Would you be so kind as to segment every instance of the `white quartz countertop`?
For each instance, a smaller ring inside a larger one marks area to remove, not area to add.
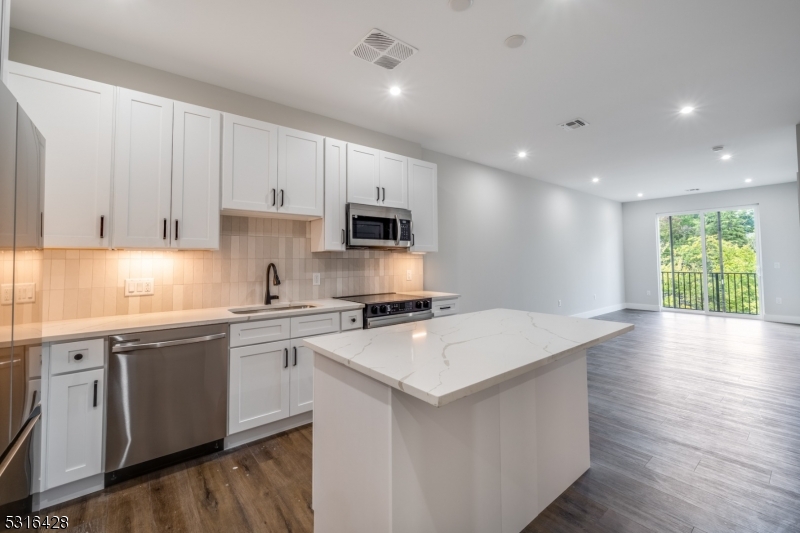
[[[434,300],[449,299],[455,298],[459,298],[460,294],[442,292],[430,291],[402,291],[402,294],[406,294],[414,296],[421,298],[430,298]]]
[[[307,347],[344,365],[435,406],[441,406],[558,360],[566,356],[633,330],[634,326],[630,324],[503,309],[494,310],[437,318],[431,320],[304,339]]]
[[[313,305],[315,308],[305,309],[273,311],[266,313],[239,315],[230,312],[228,307],[115,316],[58,321],[25,326],[15,327],[15,339],[20,342],[25,341],[26,335],[38,341],[40,331],[42,342],[56,342],[119,334],[213,324],[242,322],[352,310],[364,308],[362,304],[335,299],[316,300],[292,302],[281,304],[273,304],[273,308],[278,309],[292,305]],[[239,310],[244,307],[234,307]]]

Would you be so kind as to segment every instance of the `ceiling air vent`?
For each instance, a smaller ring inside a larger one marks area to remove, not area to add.
[[[372,29],[351,52],[354,56],[386,69],[392,70],[419,51],[416,48],[393,37],[378,29]]]
[[[559,125],[562,128],[566,130],[574,130],[582,128],[589,125],[589,122],[579,118],[577,118]]]

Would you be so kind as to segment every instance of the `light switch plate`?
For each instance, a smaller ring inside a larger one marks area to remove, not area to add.
[[[36,283],[21,283],[16,285],[15,295],[15,299],[17,303],[35,303],[36,297]]]
[[[320,273],[313,273],[313,282],[312,282],[314,286],[319,286],[320,284]]]
[[[129,278],[125,279],[124,292],[124,297],[135,296],[154,295],[154,278]]]
[[[412,279],[412,270],[408,269],[406,275],[406,279],[407,281],[411,281]]]

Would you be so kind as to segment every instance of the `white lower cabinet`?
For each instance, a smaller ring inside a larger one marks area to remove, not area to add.
[[[54,376],[50,378],[47,425],[46,476],[46,488],[51,488],[101,473],[102,464],[104,405],[104,369],[99,369]]]
[[[228,434],[232,434],[282,419],[290,415],[290,371],[288,366],[291,344],[289,340],[230,349]]]
[[[292,344],[292,360],[290,365],[291,383],[291,393],[290,414],[291,416],[312,410],[313,406],[313,373],[314,369],[313,358],[314,353],[310,348],[305,347],[300,339],[291,340]]]

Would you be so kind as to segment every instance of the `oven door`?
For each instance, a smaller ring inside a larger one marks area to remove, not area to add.
[[[348,203],[347,208],[347,248],[408,249],[411,245],[412,219],[410,210]]]

